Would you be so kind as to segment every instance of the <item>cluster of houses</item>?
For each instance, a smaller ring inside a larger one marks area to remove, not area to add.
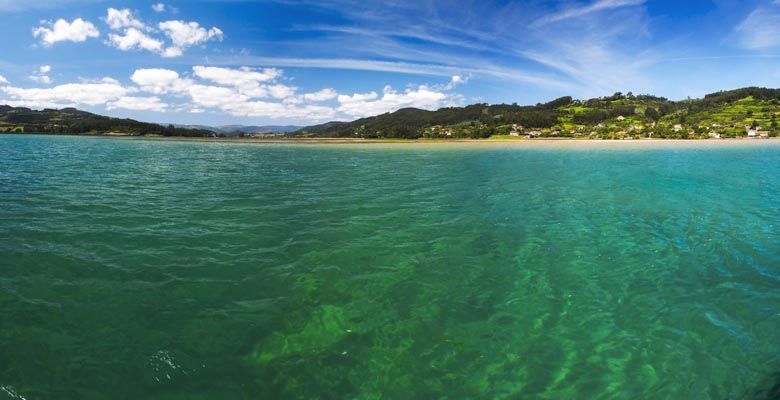
[[[761,126],[754,127],[750,125],[744,125],[745,132],[748,138],[767,138],[770,136],[770,132],[766,130],[763,130]],[[708,126],[708,137],[715,139],[720,139],[721,135],[718,131],[722,126],[719,124],[715,123]],[[676,127],[680,125],[675,125]]]
[[[759,126],[754,128],[749,125],[746,125],[745,127],[748,138],[749,137],[755,138],[758,137],[764,138],[769,137],[769,131],[761,130],[763,129]]]
[[[516,124],[512,124],[510,132],[509,131],[510,136],[514,136],[518,137],[522,135],[523,136],[528,139],[541,136],[542,132],[536,130],[525,132],[523,126]],[[554,135],[558,135],[560,131],[554,131],[549,134]]]
[[[526,130],[521,124],[511,124],[508,135],[516,137],[523,137],[527,139],[531,139],[543,136],[557,136],[562,133],[557,130]],[[645,127],[641,124],[632,124],[613,133],[619,136],[628,139],[638,135],[652,138],[654,134],[651,130],[658,125],[653,121],[652,126]],[[766,138],[770,136],[770,131],[764,130],[759,126],[744,125],[744,127],[747,137],[752,138]],[[429,134],[433,136],[446,137],[452,137],[455,132],[452,128],[445,127],[438,125],[429,128]],[[700,125],[699,129],[706,129],[708,137],[714,139],[720,139],[722,126],[716,122],[708,126]],[[598,136],[600,131],[609,127],[603,123],[598,123],[590,132],[590,136]],[[681,124],[675,124],[671,127],[674,132],[683,132],[686,128]],[[569,133],[575,136],[587,133],[577,129],[572,129]],[[696,135],[696,130],[687,127],[687,134],[692,136]],[[627,121],[626,117],[621,115],[615,118],[618,121]],[[646,129],[651,132],[644,134]]]

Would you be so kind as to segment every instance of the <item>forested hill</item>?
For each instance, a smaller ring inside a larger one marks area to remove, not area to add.
[[[39,111],[25,108],[0,105],[0,133],[37,133],[60,134],[93,134],[97,135],[112,134],[140,135],[181,136],[202,137],[215,135],[213,131],[201,129],[176,128],[171,125],[165,126],[157,124],[140,122],[130,119],[121,119],[102,116],[68,107],[60,110],[46,109]]]
[[[569,97],[563,97],[550,102],[531,106],[478,104],[430,111],[410,108],[350,122],[333,122],[305,128],[285,135],[294,137],[409,138],[432,138],[571,137],[613,139],[642,138],[679,138],[684,139],[742,137],[774,137],[780,135],[780,90],[752,87],[710,94],[701,99],[671,101],[661,97],[616,93],[611,96],[586,100],[576,100]],[[35,110],[0,105],[0,133],[92,134],[96,135],[113,134],[205,137],[225,134],[201,127],[177,127],[102,116],[70,108]]]
[[[611,96],[586,100],[575,100],[570,97],[563,97],[551,102],[532,106],[479,104],[429,111],[410,108],[350,122],[335,122],[303,128],[291,135],[299,137],[423,138],[480,138],[510,136],[543,137],[578,137],[614,139],[651,137],[656,138],[692,138],[761,136],[777,136],[780,131],[777,120],[780,115],[780,90],[752,87],[710,94],[701,99],[671,101],[661,97],[616,93]]]

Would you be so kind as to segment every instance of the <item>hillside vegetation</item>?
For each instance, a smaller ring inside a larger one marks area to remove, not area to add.
[[[171,125],[165,126],[157,124],[141,122],[129,119],[121,119],[102,116],[70,108],[60,110],[46,109],[39,111],[27,108],[4,106],[0,104],[0,133],[36,133],[59,134],[92,134],[96,135],[115,134],[131,135],[186,136],[199,137],[212,136],[216,133],[209,130],[199,129],[176,128]]]
[[[498,138],[519,136],[530,137],[570,137],[612,139],[641,138],[668,138],[689,139],[756,136],[773,137],[780,133],[777,120],[780,115],[780,89],[769,89],[752,87],[710,94],[701,99],[671,101],[661,97],[617,93],[608,97],[585,100],[575,100],[570,97],[563,97],[551,102],[532,106],[476,104],[464,107],[454,107],[431,111],[410,108],[350,122],[335,122],[304,128],[290,135],[304,137],[417,138]]]
[[[586,100],[576,100],[569,97],[563,97],[550,102],[531,106],[475,104],[463,107],[453,107],[432,111],[410,108],[350,122],[334,122],[308,127],[289,133],[279,133],[288,137],[381,138],[466,138],[563,137],[605,139],[671,138],[684,139],[751,137],[777,137],[780,133],[780,90],[752,87],[710,94],[701,99],[673,101],[660,97],[617,93],[611,96]],[[0,133],[26,133],[161,136],[223,136],[227,134],[198,126],[177,127],[102,116],[72,108],[35,110],[0,105]]]

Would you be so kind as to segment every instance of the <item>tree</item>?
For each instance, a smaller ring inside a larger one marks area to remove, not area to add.
[[[654,121],[658,121],[661,116],[660,114],[655,108],[651,107],[647,107],[645,111],[645,116],[649,119]]]

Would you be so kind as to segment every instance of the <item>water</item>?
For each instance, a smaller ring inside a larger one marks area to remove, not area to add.
[[[504,399],[526,398],[725,399],[767,397],[780,370],[780,144],[595,145],[518,147],[245,145],[40,136],[1,136],[0,153],[0,398],[25,399]]]

